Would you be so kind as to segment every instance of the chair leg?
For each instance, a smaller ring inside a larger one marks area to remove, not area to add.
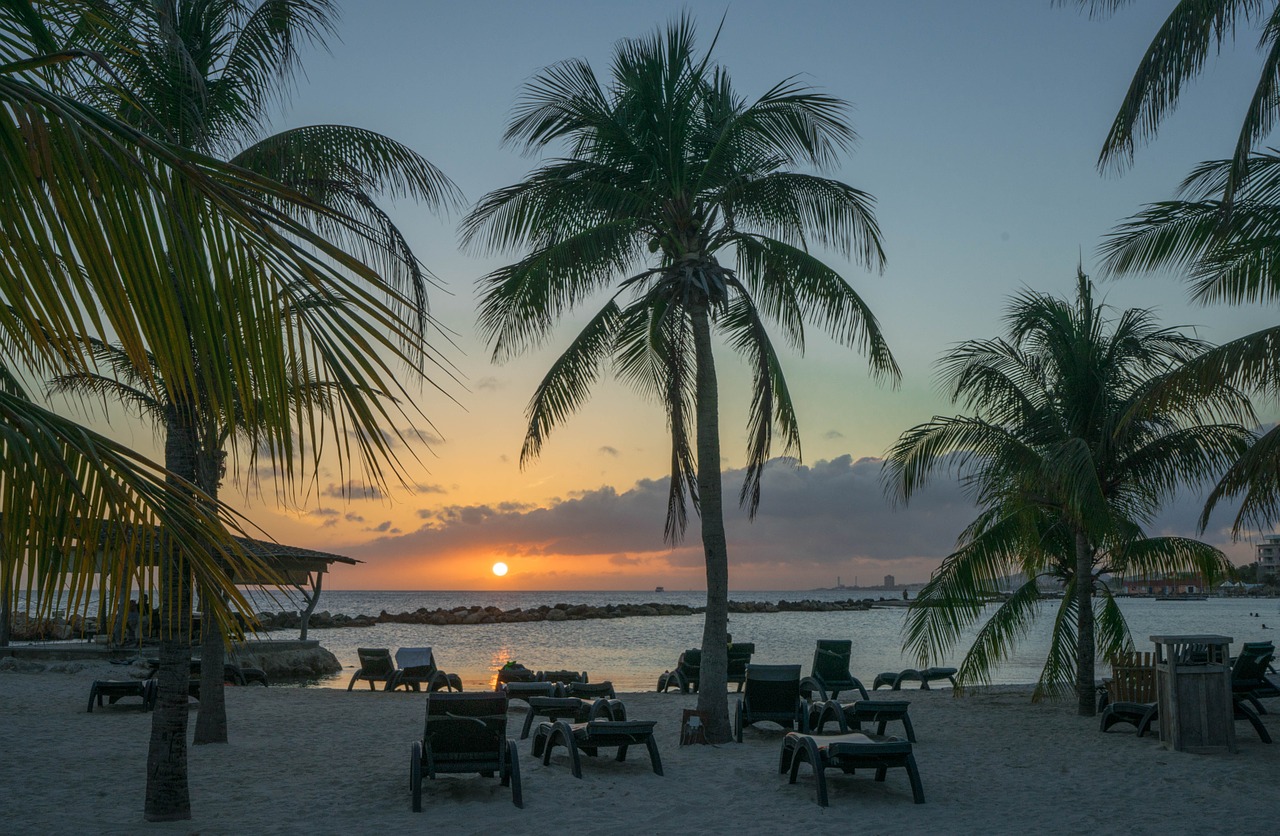
[[[1265,744],[1271,744],[1272,740],[1267,730],[1260,720],[1256,713],[1242,701],[1235,702],[1235,719],[1245,719],[1253,726],[1258,735],[1261,742]]]
[[[618,762],[625,762],[628,746],[630,744],[622,744],[617,747],[617,751],[615,759]]]
[[[412,812],[422,812],[422,777],[421,760],[422,754],[420,742],[416,741],[411,745],[411,762],[410,785],[412,796]]]
[[[523,740],[528,738],[530,732],[535,718],[535,714],[531,706],[526,715],[522,728],[519,739]],[[535,748],[534,754],[537,755],[537,740],[534,744]]]
[[[912,789],[914,803],[919,804],[925,803],[924,792],[915,759],[913,754],[908,752],[906,766]]]
[[[518,760],[518,755],[517,746],[515,741],[508,741],[508,764],[510,783],[512,791],[513,803],[518,808],[523,808],[523,804],[521,784]]]
[[[359,678],[362,671],[361,669],[357,669],[353,674],[349,682],[347,690],[350,691],[353,689],[355,683]]]
[[[902,720],[905,732],[908,742],[915,743],[916,741],[916,737],[914,733],[912,722],[910,718],[907,714],[903,714]]]
[[[654,737],[651,733],[646,739],[646,745],[651,759],[651,763],[654,773],[660,776],[664,775],[658,748]]]

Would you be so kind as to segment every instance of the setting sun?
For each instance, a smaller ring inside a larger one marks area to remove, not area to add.
[[[508,571],[508,566],[502,562],[496,562],[492,568],[493,574],[500,577],[506,575]]]

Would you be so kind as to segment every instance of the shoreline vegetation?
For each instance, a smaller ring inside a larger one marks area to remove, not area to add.
[[[699,615],[705,613],[705,606],[652,602],[643,604],[610,604],[601,606],[561,603],[536,607],[505,610],[495,606],[464,606],[430,609],[423,607],[412,612],[390,613],[384,610],[377,615],[360,615],[332,614],[327,611],[313,613],[308,620],[308,629],[327,629],[370,626],[385,623],[419,624],[437,626],[470,625],[549,621],[553,622],[642,617]],[[729,612],[735,614],[758,613],[864,611],[883,606],[904,606],[906,602],[892,599],[850,599],[840,601],[819,601],[811,599],[771,602],[729,602]],[[299,628],[302,618],[297,612],[257,613],[258,629],[267,631]]]

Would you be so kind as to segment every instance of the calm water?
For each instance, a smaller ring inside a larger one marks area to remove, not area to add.
[[[468,689],[492,686],[496,670],[512,659],[530,668],[587,670],[592,681],[611,680],[620,691],[652,690],[660,673],[673,667],[681,650],[701,643],[702,615],[684,616],[460,626],[385,624],[364,628],[312,630],[310,636],[336,655],[345,671],[319,683],[320,687],[344,687],[357,664],[356,647],[432,646],[441,669],[459,674]],[[730,631],[736,640],[756,643],[755,661],[763,663],[800,663],[808,673],[816,638],[853,639],[852,672],[869,686],[876,673],[917,666],[901,653],[901,631],[906,611],[896,607],[857,612],[730,614]],[[388,592],[334,591],[322,593],[319,610],[352,615],[409,612],[422,608],[495,605],[505,610],[560,603],[597,605],[652,602],[699,605],[705,602],[704,592]],[[1232,637],[1234,643],[1274,639],[1280,630],[1280,600],[1213,599],[1204,601],[1166,602],[1149,599],[1120,599],[1138,649],[1151,650],[1149,635],[1210,633]],[[1057,601],[1046,600],[1033,630],[993,677],[998,685],[1035,682],[1047,653],[1049,632]],[[845,600],[849,590],[812,592],[733,592],[730,597],[737,601]],[[960,647],[943,664],[957,665],[966,647]],[[296,631],[279,631],[269,637],[296,638]],[[293,609],[283,600],[274,609]]]

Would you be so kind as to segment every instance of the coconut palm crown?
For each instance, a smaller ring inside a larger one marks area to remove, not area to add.
[[[544,69],[525,86],[504,138],[530,152],[561,149],[563,156],[547,160],[523,181],[484,196],[463,223],[464,241],[484,249],[527,251],[518,261],[489,273],[481,282],[480,327],[498,362],[542,343],[564,314],[604,292],[604,303],[559,358],[532,394],[521,463],[537,458],[549,433],[582,405],[611,361],[614,374],[664,405],[672,440],[666,536],[675,541],[685,528],[688,498],[701,515],[709,598],[703,645],[703,687],[713,733],[728,738],[727,710],[723,698],[726,657],[727,557],[721,503],[718,406],[712,348],[714,333],[745,358],[753,373],[745,481],[740,498],[753,512],[759,502],[761,473],[777,430],[787,452],[799,452],[795,409],[768,329],[777,327],[791,346],[803,351],[807,323],[813,322],[842,344],[862,349],[877,375],[896,377],[899,372],[871,311],[839,273],[809,251],[815,243],[873,268],[884,262],[871,196],[834,179],[793,170],[802,165],[821,170],[834,164],[855,140],[842,101],[788,79],[752,102],[737,94],[725,69],[695,52],[693,23],[685,16],[650,37],[622,41],[616,46],[609,79],[603,85],[586,61],[569,60]]]
[[[908,501],[940,471],[957,473],[978,504],[979,514],[910,607],[904,629],[904,646],[923,661],[941,661],[978,623],[977,635],[959,667],[960,682],[988,682],[995,667],[1009,655],[1043,607],[1040,585],[1047,581],[1060,584],[1065,594],[1056,607],[1050,650],[1033,697],[1075,692],[1081,715],[1094,714],[1095,652],[1106,658],[1131,646],[1128,627],[1102,575],[1146,576],[1181,571],[1199,572],[1211,579],[1231,570],[1221,551],[1188,537],[1149,537],[1143,527],[1176,491],[1214,477],[1247,447],[1252,435],[1238,422],[1253,420],[1248,401],[1232,386],[1221,384],[1178,402],[1160,396],[1160,384],[1171,370],[1201,354],[1208,346],[1177,329],[1160,327],[1149,309],[1129,309],[1109,315],[1107,306],[1094,302],[1092,284],[1081,272],[1074,301],[1025,290],[1008,305],[1006,338],[964,342],[944,358],[939,376],[952,400],[973,410],[971,415],[936,417],[903,433],[885,460],[885,487],[900,500]]]

